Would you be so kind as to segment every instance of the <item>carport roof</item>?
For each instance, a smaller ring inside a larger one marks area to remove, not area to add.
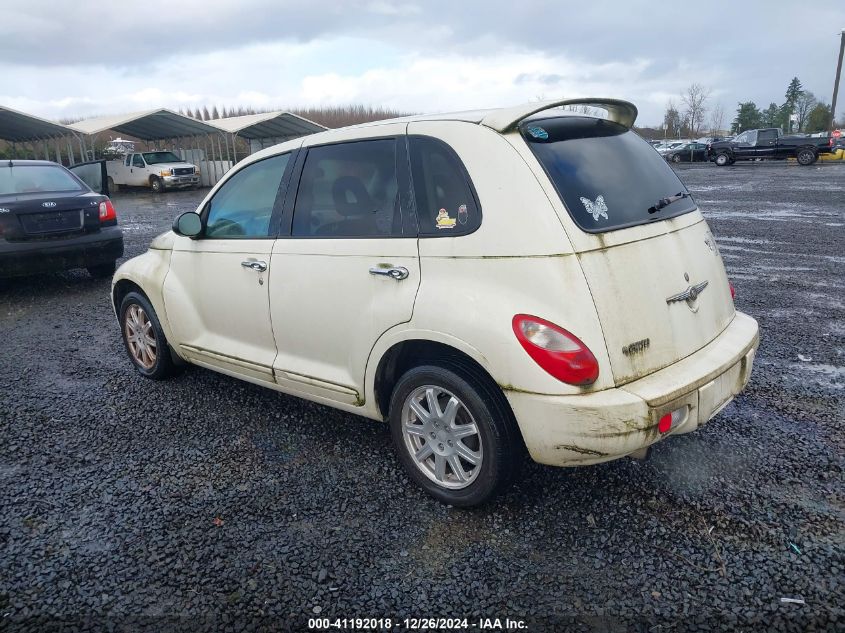
[[[178,113],[170,110],[161,108],[153,110],[120,115],[91,118],[69,125],[75,130],[84,134],[93,135],[108,130],[112,130],[138,139],[147,141],[178,137],[218,133],[218,129],[204,122]]]
[[[323,131],[328,129],[314,122],[289,112],[283,111],[274,111],[265,113],[224,118],[207,121],[212,126],[229,133],[234,133],[246,139],[296,137]]]
[[[31,115],[20,112],[4,106],[0,106],[0,139],[11,142],[18,142],[31,141],[64,136],[73,134],[73,130],[66,126]]]

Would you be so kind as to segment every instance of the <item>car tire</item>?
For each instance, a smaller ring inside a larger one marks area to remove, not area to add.
[[[107,185],[109,194],[115,193],[120,191],[120,186],[115,183],[112,177],[107,177]]]
[[[484,381],[474,377],[458,362],[451,363],[445,360],[440,364],[425,365],[410,369],[399,379],[392,393],[389,412],[389,422],[392,438],[400,462],[412,480],[437,500],[450,505],[464,507],[478,505],[490,499],[513,479],[524,456],[522,440],[504,396]],[[436,403],[436,412],[432,417],[432,397]]]
[[[677,163],[681,162],[681,159],[679,155],[677,154],[676,154],[672,156],[672,162]]]
[[[174,374],[177,368],[173,360],[169,346],[154,309],[146,297],[140,293],[132,291],[123,298],[118,312],[121,334],[128,356],[138,372],[145,377],[156,380],[164,379]],[[139,337],[141,333],[146,334],[143,338]]]
[[[800,165],[805,166],[811,165],[817,161],[818,155],[813,150],[808,148],[805,148],[798,151],[797,156],[797,161]]]
[[[150,185],[153,192],[158,193],[163,193],[165,190],[165,186],[163,181],[158,177],[154,176],[150,178]]]
[[[726,153],[723,152],[716,155],[715,160],[715,164],[720,167],[728,165],[732,163],[730,156]]]
[[[116,261],[112,261],[102,264],[88,266],[87,270],[90,276],[96,279],[109,278],[113,276],[116,269]]]

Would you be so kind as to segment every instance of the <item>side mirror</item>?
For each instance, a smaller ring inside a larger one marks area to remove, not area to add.
[[[185,212],[177,217],[173,224],[172,229],[176,234],[187,237],[194,238],[198,236],[202,231],[202,221],[199,215],[194,212]]]

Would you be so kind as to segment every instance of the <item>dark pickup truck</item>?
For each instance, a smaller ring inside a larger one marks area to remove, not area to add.
[[[714,142],[708,145],[708,155],[710,160],[718,166],[726,166],[740,160],[751,160],[758,159],[781,160],[795,157],[800,165],[811,165],[817,161],[819,154],[831,152],[833,138],[828,137],[811,137],[783,136],[779,128],[745,130],[731,140]]]

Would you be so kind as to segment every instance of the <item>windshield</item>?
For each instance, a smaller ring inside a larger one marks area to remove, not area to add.
[[[9,195],[42,192],[54,192],[83,190],[82,186],[69,172],[59,165],[17,165],[13,163],[11,167],[7,163],[0,166],[0,195]]]
[[[184,162],[180,158],[171,152],[162,151],[160,152],[147,152],[143,153],[144,159],[148,165],[164,163]]]
[[[583,117],[562,117],[525,122],[521,127],[524,138],[551,180],[574,221],[584,231],[596,233],[620,229],[680,215],[697,208],[690,196],[679,198],[655,212],[650,212],[661,200],[689,192],[663,158],[634,132],[619,124],[605,120]]]

